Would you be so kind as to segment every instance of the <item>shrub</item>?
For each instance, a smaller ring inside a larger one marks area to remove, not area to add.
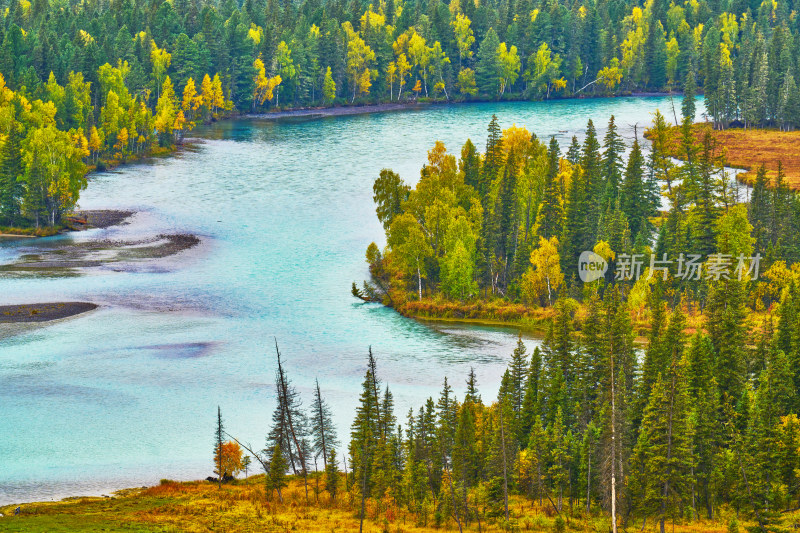
[[[557,516],[554,522],[554,529],[555,533],[564,533],[566,526],[565,520],[564,520],[562,516],[558,515],[560,516]]]

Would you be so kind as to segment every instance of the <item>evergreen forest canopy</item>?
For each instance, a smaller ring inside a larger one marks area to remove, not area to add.
[[[282,500],[288,472],[301,478],[309,504],[310,472],[325,469],[324,487],[332,501],[346,502],[357,516],[371,518],[388,529],[392,522],[411,515],[418,526],[465,530],[485,530],[487,523],[505,530],[542,529],[529,515],[510,512],[509,498],[524,496],[531,503],[522,507],[555,517],[555,530],[587,528],[664,529],[706,520],[729,521],[728,532],[739,531],[739,519],[752,531],[786,531],[800,502],[800,407],[797,340],[800,336],[796,293],[780,305],[779,323],[750,338],[743,329],[739,311],[726,312],[717,303],[706,333],[687,334],[684,310],[654,300],[649,343],[642,356],[635,347],[630,313],[620,287],[608,288],[603,302],[592,296],[576,331],[573,305],[561,304],[543,345],[529,353],[521,338],[511,356],[495,401],[482,400],[474,370],[466,377],[466,391],[460,401],[446,376],[440,395],[409,411],[404,424],[398,423],[390,387],[382,384],[371,349],[344,461],[344,481],[340,477],[341,454],[328,407],[316,385],[311,409],[306,410],[279,357],[276,379],[277,403],[265,449],[259,452],[244,446],[264,466],[267,495]],[[225,434],[219,422],[215,458],[217,473],[226,474],[223,458]]]
[[[378,298],[411,315],[426,305],[456,300],[466,308],[476,301],[492,299],[550,308],[545,342],[529,355],[520,339],[494,404],[487,406],[478,398],[472,375],[462,404],[456,401],[446,380],[438,404],[430,398],[422,410],[410,413],[404,441],[400,432],[381,438],[380,419],[375,417],[374,450],[395,438],[398,461],[373,465],[382,452],[359,452],[370,447],[354,432],[350,460],[357,472],[373,480],[367,490],[379,500],[388,496],[381,477],[388,469],[404,490],[391,489],[426,518],[435,508],[460,524],[493,516],[508,519],[508,493],[522,493],[574,518],[601,508],[624,527],[654,517],[663,533],[667,522],[687,523],[703,517],[718,520],[731,508],[752,522],[752,531],[782,531],[787,514],[800,506],[800,428],[798,421],[800,382],[800,198],[788,188],[780,166],[773,181],[761,166],[747,202],[725,169],[723,153],[708,130],[700,140],[692,134],[693,98],[688,94],[683,100],[679,148],[685,160],[677,164],[664,150],[675,131],[657,111],[648,134],[653,148],[645,158],[636,139],[627,158],[613,116],[601,144],[590,120],[582,146],[575,137],[564,155],[554,137],[547,143],[515,125],[503,132],[494,116],[483,155],[469,139],[456,159],[437,141],[414,189],[386,168],[374,184],[377,216],[386,229],[387,247],[382,252],[373,242],[366,251],[373,282],[353,291],[365,298]],[[592,251],[610,263],[605,276],[582,284],[577,278],[580,252]],[[718,276],[710,263],[701,264],[693,277],[681,277],[680,254],[719,258],[730,268]],[[636,254],[674,261],[656,270],[646,259],[639,277],[618,276],[620,263]],[[649,342],[639,355],[634,338],[643,328]],[[750,259],[740,277],[733,271],[738,257]],[[364,423],[366,387],[354,427]],[[760,256],[759,274],[749,269]],[[660,211],[662,194],[670,209]]]
[[[796,86],[800,22],[793,2],[746,1],[628,2],[488,1],[390,0],[378,3],[309,0],[301,3],[252,0],[213,2],[181,0],[159,2],[14,0],[3,2],[0,49],[0,226],[55,225],[76,204],[89,167],[112,164],[172,146],[196,124],[233,112],[259,111],[274,106],[334,105],[338,103],[446,99],[544,98],[612,94],[682,88],[688,93],[705,92],[707,110],[719,128],[731,123],[792,129],[800,122],[800,95]]]
[[[387,246],[382,252],[373,242],[366,252],[373,281],[352,289],[357,296],[383,301],[411,315],[444,300],[460,302],[465,310],[471,302],[496,300],[551,308],[559,299],[585,301],[604,292],[607,286],[618,285],[634,315],[645,325],[654,305],[649,299],[656,292],[672,306],[688,306],[693,316],[711,312],[713,305],[749,311],[752,316],[769,310],[800,282],[800,197],[791,191],[779,164],[775,179],[769,179],[762,165],[750,192],[724,170],[724,153],[709,130],[699,139],[693,134],[694,98],[685,96],[682,106],[683,121],[679,129],[671,127],[658,111],[647,134],[653,147],[646,156],[636,138],[626,160],[625,145],[612,116],[602,141],[590,119],[582,145],[574,136],[564,155],[554,137],[546,144],[523,128],[513,126],[502,132],[495,116],[489,126],[485,154],[467,139],[457,160],[440,141],[431,149],[414,190],[392,171],[385,168],[373,185],[376,212],[385,229]],[[579,256],[592,251],[609,264],[604,278],[583,284]],[[669,155],[676,136],[685,162],[675,162]],[[687,275],[690,254],[703,264]]]

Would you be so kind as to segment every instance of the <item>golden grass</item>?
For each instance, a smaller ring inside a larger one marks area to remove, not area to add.
[[[315,499],[312,482],[309,491],[310,504],[306,505],[305,492],[301,480],[293,480],[283,492],[283,503],[266,495],[262,476],[254,476],[221,487],[209,482],[178,482],[166,481],[155,487],[121,491],[111,498],[73,498],[59,502],[24,504],[20,516],[12,516],[14,506],[0,507],[0,531],[110,531],[253,532],[350,532],[359,530],[358,498],[345,493],[334,503],[323,490]],[[520,496],[512,496],[509,501],[511,522],[481,520],[481,530],[485,532],[514,531],[553,531],[556,513],[545,499],[544,506]],[[397,506],[378,505],[371,500],[368,504],[364,531],[370,533],[389,532],[428,533],[459,530],[453,517],[438,526],[418,524],[416,516]],[[566,531],[598,532],[608,530],[608,518],[602,514],[585,515],[582,505],[576,505],[571,515],[566,502],[562,513],[566,521]],[[727,519],[734,513],[724,508],[719,521],[678,521],[673,528],[676,533],[727,533]],[[657,522],[649,519],[644,531],[651,533],[657,531]],[[477,522],[464,527],[464,531],[478,531]],[[640,522],[628,525],[639,531]]]
[[[790,187],[795,190],[800,190],[800,131],[784,132],[773,129],[731,129],[719,131],[713,130],[711,125],[706,123],[693,124],[693,131],[696,139],[701,140],[707,131],[712,133],[719,147],[723,149],[728,167],[747,169],[747,172],[739,174],[739,179],[746,183],[753,183],[758,169],[763,163],[766,167],[769,181],[773,183],[777,174],[778,162],[782,162],[785,176]],[[681,137],[679,128],[673,127],[671,137],[673,141],[670,146],[670,155],[681,159],[680,148]]]

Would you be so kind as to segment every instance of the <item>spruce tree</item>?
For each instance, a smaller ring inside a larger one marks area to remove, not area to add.
[[[378,379],[375,375],[376,367],[375,361],[370,346],[367,368],[362,384],[362,390],[354,420],[351,426],[351,435],[349,447],[350,463],[354,479],[362,492],[362,497],[370,497],[372,486],[372,465],[378,443],[381,439],[380,396],[378,386]]]
[[[491,98],[499,97],[500,81],[500,68],[497,51],[500,45],[500,40],[497,34],[493,28],[489,28],[483,40],[480,45],[477,53],[476,74],[476,83],[478,88],[481,93]]]
[[[265,479],[267,491],[271,496],[273,490],[277,492],[280,502],[283,503],[282,490],[287,486],[286,475],[286,471],[288,467],[286,460],[279,444],[275,444],[274,448],[271,451],[269,465],[269,471]]]
[[[573,168],[567,194],[561,243],[562,272],[577,272],[579,255],[584,251],[589,249],[587,239],[583,232],[586,226],[587,206],[585,174],[579,165]]]
[[[635,236],[642,235],[649,238],[650,228],[649,218],[656,215],[658,206],[655,202],[656,198],[649,194],[648,187],[644,180],[644,160],[638,140],[634,140],[627,164],[624,179],[620,193],[620,207],[627,217],[631,234]]]
[[[703,505],[706,510],[706,515],[710,520],[713,516],[717,493],[714,489],[714,481],[719,470],[718,459],[721,435],[719,394],[717,382],[713,374],[713,365],[714,353],[713,346],[708,336],[697,333],[692,339],[687,355],[688,359],[687,376],[689,393],[694,410],[694,431],[693,456],[695,460],[694,479],[699,498],[698,506]]]
[[[640,508],[644,514],[658,517],[660,532],[665,533],[665,520],[678,518],[678,504],[689,492],[692,467],[692,430],[690,400],[686,383],[686,361],[673,355],[672,360],[666,372],[659,376],[653,387],[643,421],[639,438],[634,449],[634,477],[632,481],[633,490],[639,493]]]
[[[223,420],[221,416],[221,409],[218,405],[218,410],[217,423],[215,433],[215,446],[214,450],[215,466],[214,472],[217,476],[218,485],[221,489],[223,474],[223,456],[222,452],[225,434]]]
[[[0,225],[12,226],[21,224],[21,203],[24,192],[23,181],[24,168],[22,160],[22,135],[15,124],[10,128],[5,141],[0,148]]]
[[[582,232],[583,240],[578,248],[583,251],[593,249],[599,229],[599,221],[605,208],[602,201],[605,191],[605,183],[602,176],[600,147],[593,122],[589,120],[587,126],[580,163],[584,174],[586,213],[584,221],[585,225]]]
[[[524,395],[522,406],[520,439],[521,445],[526,445],[529,439],[529,436],[536,419],[541,419],[540,410],[540,383],[542,379],[542,361],[541,352],[537,345],[532,352],[528,369],[526,374]]]
[[[772,199],[768,188],[766,167],[762,164],[758,169],[752,190],[748,213],[750,222],[753,227],[753,236],[755,239],[755,250],[759,253],[765,254],[770,242],[770,234],[772,205]]]
[[[511,360],[508,367],[511,380],[511,407],[517,418],[522,414],[522,408],[525,391],[525,385],[528,366],[526,348],[520,335],[518,338],[517,344],[511,356]]]
[[[336,454],[336,450],[332,448],[329,453],[327,462],[325,468],[325,489],[329,494],[332,501],[335,501],[340,488],[340,478]]]
[[[474,404],[478,404],[482,401],[478,390],[477,379],[475,373],[474,367],[470,367],[470,370],[466,384],[467,386],[465,398],[465,402],[469,401]]]
[[[684,83],[684,91],[681,108],[681,114],[684,121],[694,122],[696,111],[695,94],[696,96],[696,84],[694,68],[692,64],[691,63]]]
[[[509,153],[499,185],[493,215],[491,242],[493,242],[494,255],[499,262],[498,285],[504,290],[508,282],[509,267],[512,266],[518,240],[519,218],[519,211],[516,195],[518,176],[516,153],[513,149]]]
[[[312,444],[314,453],[318,456],[322,455],[323,461],[323,465],[327,467],[329,452],[339,445],[336,435],[330,408],[326,401],[322,397],[318,381],[319,380],[315,380],[314,398],[311,409],[310,424],[311,433],[313,440]]]
[[[622,157],[625,149],[624,142],[618,133],[614,115],[612,115],[609,121],[608,126],[603,145],[604,150],[601,165],[605,188],[601,207],[604,211],[608,206],[613,206],[617,199],[622,178]]]
[[[470,186],[476,190],[483,199],[481,194],[486,192],[480,181],[481,177],[481,173],[480,156],[475,146],[468,138],[461,150],[461,157],[459,161],[459,169],[463,174],[463,179],[465,184]]]
[[[571,142],[566,154],[566,159],[573,165],[577,165],[580,163],[581,153],[581,149],[580,144],[578,141],[577,136],[573,135],[571,139]]]
[[[543,194],[538,217],[539,235],[545,239],[549,239],[554,236],[560,236],[562,231],[563,213],[560,195],[560,187],[558,182],[559,162],[559,147],[555,137],[551,137],[548,153],[548,170],[545,178]]]

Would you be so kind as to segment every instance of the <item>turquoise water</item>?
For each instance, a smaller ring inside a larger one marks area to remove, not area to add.
[[[197,132],[204,139],[196,149],[175,156],[94,175],[80,202],[83,209],[130,209],[138,212],[128,225],[63,237],[68,240],[133,239],[164,233],[194,233],[202,238],[201,246],[168,259],[90,270],[77,277],[0,278],[4,303],[81,300],[101,304],[99,310],[45,327],[20,331],[7,326],[0,340],[0,503],[56,498],[157,482],[161,478],[195,479],[210,475],[216,407],[220,405],[229,432],[261,448],[273,408],[274,336],[280,343],[288,372],[308,405],[315,377],[333,408],[341,437],[345,438],[358,395],[368,346],[373,346],[381,378],[392,387],[401,421],[410,407],[437,393],[447,375],[461,397],[468,368],[474,365],[484,397],[493,397],[517,335],[514,330],[433,326],[406,319],[381,306],[359,302],[350,296],[350,282],[366,278],[364,251],[370,241],[383,241],[383,232],[374,215],[371,186],[381,168],[390,167],[414,184],[429,149],[437,138],[457,153],[467,136],[482,148],[491,114],[496,113],[503,127],[524,125],[541,136],[556,135],[564,150],[573,134],[582,135],[587,119],[593,118],[601,136],[610,115],[615,114],[624,136],[632,141],[634,123],[642,130],[657,107],[672,116],[668,98],[626,98],[620,99],[434,107],[426,110],[290,121],[228,121]],[[0,243],[0,261],[7,262],[43,242]]]

